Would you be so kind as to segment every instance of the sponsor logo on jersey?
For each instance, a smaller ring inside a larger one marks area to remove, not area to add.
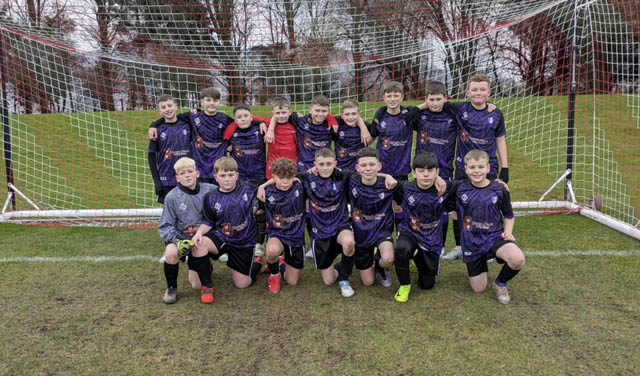
[[[248,197],[247,193],[244,193],[242,197],[242,198],[244,201],[248,201]]]
[[[319,208],[318,204],[317,203],[313,201],[309,201],[312,208],[314,212],[317,212]]]
[[[179,210],[184,211],[187,209],[187,205],[185,203],[181,203],[179,206]]]
[[[233,229],[230,223],[223,223],[221,226],[221,233],[226,236],[231,237],[233,234]]]
[[[182,133],[185,137],[188,133],[188,132],[185,128],[183,131],[182,129]]]
[[[296,189],[294,193],[295,197],[299,197],[299,191]]]
[[[421,131],[420,130],[418,138],[420,144],[426,144],[428,140],[428,135],[426,131]]]
[[[497,203],[497,196],[493,196],[491,199],[492,203],[495,204]]]
[[[493,124],[494,121],[493,118],[489,118],[488,121],[489,124]]]
[[[339,148],[337,153],[338,157],[343,158],[347,156],[347,149],[345,148]]]
[[[311,182],[310,184],[310,188],[313,190],[315,190],[316,186],[316,183],[315,182]]]
[[[217,202],[216,202],[214,206],[214,209],[217,211],[221,211],[221,204]]]
[[[303,143],[305,147],[310,147],[314,144],[309,136],[305,136],[303,139]]]
[[[382,141],[382,145],[383,149],[389,149],[391,142],[389,138],[383,138]]]
[[[160,135],[160,139],[165,140],[167,136],[165,132],[162,132]]]
[[[233,150],[235,155],[238,157],[242,157],[243,153],[241,147],[237,146],[233,146]]]
[[[464,193],[461,197],[462,202],[466,203],[468,199],[468,196],[465,194]]]
[[[281,228],[283,225],[283,219],[281,215],[280,214],[277,214],[273,215],[273,223],[274,227],[279,228]]]
[[[170,148],[167,148],[164,152],[163,159],[166,160],[170,158],[171,158],[172,154],[172,152]]]
[[[187,236],[194,236],[197,230],[196,226],[193,224],[188,224],[187,226],[186,224],[184,231]]]
[[[464,229],[467,231],[471,231],[473,227],[472,217],[470,216],[465,216],[464,219]]]
[[[354,208],[352,218],[354,222],[360,222],[362,219],[362,214],[360,210],[356,208]]]
[[[413,195],[409,196],[407,200],[410,205],[414,205],[415,201],[415,199]]]
[[[275,199],[274,196],[269,196],[268,199],[269,202],[272,203],[276,200]]]
[[[466,143],[467,142],[469,141],[469,137],[466,131],[464,130],[462,130],[460,134],[461,140]]]
[[[201,136],[197,136],[196,139],[195,145],[197,148],[201,148],[204,144],[204,142]]]
[[[344,135],[344,131],[339,131],[338,135],[339,137],[340,138],[344,138],[345,134]]]
[[[382,192],[379,194],[379,198],[382,199],[386,198],[385,197],[385,193],[383,192]]]
[[[380,128],[383,129],[385,129],[387,125],[385,121],[382,121],[380,124]]]
[[[417,232],[420,230],[420,224],[418,218],[414,216],[413,216],[411,217],[410,218],[410,225],[413,230]]]
[[[464,118],[462,119],[466,119],[468,118],[468,114],[467,111],[464,111],[462,117]]]
[[[351,192],[352,192],[353,197],[356,197],[358,192],[356,188],[354,187]]]

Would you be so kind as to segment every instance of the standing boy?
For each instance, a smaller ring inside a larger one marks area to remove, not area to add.
[[[213,165],[216,160],[226,154],[227,144],[227,140],[223,138],[223,133],[229,124],[233,123],[233,119],[227,115],[218,111],[221,95],[219,91],[212,87],[203,89],[200,93],[200,103],[202,111],[193,110],[189,112],[182,113],[177,115],[179,119],[192,125],[193,138],[192,143],[193,154],[197,167],[200,172],[200,181],[210,183],[214,183],[213,172]],[[149,138],[156,139],[158,134],[156,122],[152,123],[149,129]]]
[[[211,272],[211,264],[209,260],[208,253],[213,244],[209,241],[203,242],[200,246],[193,248],[190,240],[201,223],[203,202],[205,195],[214,189],[215,185],[198,182],[199,172],[193,159],[182,156],[174,165],[178,186],[172,190],[166,195],[163,209],[157,231],[165,242],[164,263],[164,273],[167,284],[167,288],[162,301],[167,304],[175,304],[177,297],[177,282],[179,267],[179,260],[183,261],[188,252],[189,281],[194,289],[201,289],[201,303],[213,303]]]
[[[464,156],[465,172],[469,179],[453,186],[447,202],[448,209],[455,207],[458,217],[463,223],[461,230],[461,243],[463,254],[463,260],[467,266],[470,285],[474,292],[480,293],[485,290],[487,283],[487,259],[495,258],[498,263],[505,263],[494,282],[494,288],[497,300],[503,304],[509,304],[510,298],[507,288],[507,282],[517,275],[525,263],[524,255],[518,246],[514,243],[515,239],[512,233],[514,225],[514,217],[508,192],[503,185],[487,178],[491,170],[490,158],[486,152],[481,150],[472,150]]]
[[[255,198],[255,190],[243,182],[238,183],[238,169],[236,161],[230,157],[221,157],[214,164],[215,179],[219,187],[213,190],[205,196],[203,207],[204,218],[192,239],[196,247],[210,243],[210,251],[214,256],[214,260],[224,254],[228,254],[227,266],[232,269],[232,277],[234,285],[239,288],[245,288],[250,286],[256,275],[260,270],[261,264],[253,262],[253,250],[256,240],[256,227],[254,214],[257,209],[257,202]]]
[[[280,256],[283,252],[285,265],[284,278],[289,285],[297,285],[300,271],[304,266],[305,253],[304,249],[305,205],[306,200],[302,184],[294,180],[297,170],[295,163],[287,158],[280,158],[272,164],[272,171],[275,184],[265,188],[265,197],[266,231],[268,238],[266,248],[266,259],[270,274],[268,278],[268,285],[269,291],[276,293],[280,291],[280,285],[281,273],[278,261]]]
[[[504,120],[502,113],[499,109],[490,112],[487,102],[491,93],[489,77],[482,75],[472,75],[468,81],[466,95],[470,101],[462,104],[457,113],[456,118],[459,127],[457,141],[455,179],[465,179],[464,157],[470,151],[476,149],[486,151],[489,157],[490,169],[486,178],[492,180],[498,178],[498,160],[496,152],[500,160],[500,171],[499,176],[501,180],[507,183],[509,179],[508,168],[507,147],[505,138],[506,132]],[[461,254],[461,249],[456,247],[444,258],[459,258]],[[454,234],[456,238],[456,244],[459,244],[458,238],[460,233],[459,220],[454,220]]]
[[[162,121],[158,124],[157,129],[159,135],[158,140],[150,140],[148,148],[148,161],[155,188],[155,192],[158,197],[158,202],[163,203],[166,195],[170,191],[177,185],[176,175],[174,169],[174,165],[180,157],[191,157],[191,147],[192,135],[189,123],[177,118],[177,105],[171,96],[166,94],[158,97],[157,104],[158,110],[163,117]]]
[[[355,171],[356,157],[357,152],[364,146],[371,142],[371,136],[368,130],[369,125],[364,122],[360,115],[358,102],[354,100],[348,99],[342,103],[340,116],[336,116],[336,120],[338,124],[337,132],[334,136],[335,150],[337,165],[336,167],[343,170]]]
[[[271,167],[275,160],[282,157],[290,159],[295,163],[297,162],[297,139],[295,127],[288,121],[291,114],[291,105],[289,101],[282,97],[276,97],[271,100],[272,106],[272,117],[275,121],[275,128],[269,128],[273,131],[265,133],[265,142],[269,144],[267,156],[266,178],[271,180],[272,176]]]

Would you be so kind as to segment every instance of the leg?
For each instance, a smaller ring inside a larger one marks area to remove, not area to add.
[[[286,266],[286,273],[284,274],[284,278],[288,285],[297,285],[300,273],[300,269],[295,268],[288,264]]]
[[[488,269],[486,261],[487,259],[487,253],[481,255],[478,259],[466,263],[469,279],[470,286],[475,293],[481,293],[485,291],[487,283],[487,275]]]
[[[267,240],[266,253],[267,266],[270,273],[268,280],[268,287],[270,292],[276,293],[280,291],[280,282],[281,276],[279,268],[278,261],[280,254],[284,251],[284,246],[278,238],[273,237]]]
[[[232,270],[232,278],[233,282],[236,287],[241,289],[249,287],[252,283],[252,280],[250,276],[246,275],[243,274],[235,270]]]
[[[201,280],[198,273],[208,273],[210,278],[204,278],[210,282],[203,285],[210,284],[211,278],[210,279],[211,270],[211,266],[209,261],[208,254],[210,252],[214,254],[218,253],[217,249],[211,239],[207,237],[203,237],[203,244],[199,247],[195,247],[191,252],[191,257],[198,258],[207,256],[208,267],[200,271],[191,268],[191,264],[189,271],[189,281],[193,289],[200,290],[202,285]],[[202,263],[204,267],[205,263]]]
[[[370,286],[374,284],[375,280],[375,276],[374,267],[372,266],[364,270],[360,270],[360,275],[362,282],[364,286]]]
[[[503,259],[505,263],[494,282],[494,288],[496,295],[496,299],[502,304],[508,304],[510,301],[510,297],[507,288],[507,282],[516,276],[523,267],[525,263],[525,259],[524,255],[518,246],[515,243],[509,242],[500,246],[496,252],[496,256],[499,262]]]
[[[355,258],[356,251],[354,235],[350,229],[344,229],[338,234],[337,241],[342,247],[343,256],[340,262],[337,267],[339,280],[348,282],[349,277],[353,269]]]
[[[409,267],[409,263],[413,256],[413,252],[417,247],[415,240],[411,235],[406,235],[405,233],[401,233],[397,239],[396,246],[394,251],[395,257],[395,269],[400,285],[410,285],[411,283]]]
[[[379,263],[381,267],[387,269],[393,266],[394,260],[394,247],[392,241],[384,241],[377,245],[380,252],[381,257],[380,258]]]
[[[164,271],[167,287],[162,301],[166,304],[172,304],[176,302],[177,298],[177,281],[179,269],[179,262],[178,249],[174,243],[170,243],[166,245],[164,255],[165,259],[164,266]]]

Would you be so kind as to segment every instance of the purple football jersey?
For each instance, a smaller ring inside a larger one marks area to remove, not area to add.
[[[311,119],[311,115],[306,115],[300,119],[297,112],[293,112],[288,121],[296,128],[298,148],[297,163],[299,171],[306,171],[314,166],[315,152],[319,149],[325,147],[330,147],[333,136],[333,131],[328,126],[326,120],[321,125],[313,124]]]
[[[506,135],[506,131],[503,116],[501,111],[497,109],[492,112],[488,112],[487,108],[481,110],[477,110],[472,106],[470,102],[465,102],[460,108],[456,116],[458,130],[456,160],[456,169],[464,172],[464,157],[470,150],[479,149],[488,153],[490,164],[490,170],[489,174],[497,175],[498,171],[498,162],[496,154],[497,150],[496,138],[501,137]]]
[[[334,136],[336,160],[337,160],[337,167],[343,170],[355,171],[356,157],[357,152],[364,147],[361,141],[361,135],[360,128],[356,126],[352,127],[347,125],[340,116],[335,116],[338,123],[338,132]]]
[[[206,115],[204,111],[200,111],[196,114],[189,113],[193,132],[194,158],[197,167],[202,178],[214,178],[213,164],[217,159],[226,155],[227,142],[223,137],[224,129],[234,120],[223,113],[218,112],[212,116]]]
[[[450,179],[453,175],[453,162],[454,158],[457,133],[457,123],[451,114],[444,110],[438,113],[434,113],[427,109],[421,111],[414,107],[411,111],[412,125],[417,134],[415,150],[416,154],[420,151],[428,151],[434,154],[438,160],[439,174],[443,179]]]
[[[385,187],[385,178],[379,177],[374,185],[367,185],[362,183],[360,175],[352,175],[348,181],[347,194],[351,209],[352,224],[356,245],[360,247],[367,247],[375,245],[376,241],[383,237],[390,236],[393,230],[394,221],[394,216],[392,208],[392,203],[395,190],[387,190]]]
[[[256,206],[255,191],[248,185],[239,181],[234,190],[230,192],[222,192],[217,188],[206,195],[203,209],[204,215],[203,223],[210,226],[215,235],[224,242],[237,247],[247,248],[255,245],[257,238],[257,227],[253,214],[254,206]]]
[[[160,181],[162,186],[173,186],[177,185],[176,176],[174,165],[180,157],[192,157],[192,151],[191,147],[192,137],[191,128],[189,123],[179,119],[174,123],[160,123],[157,128],[158,134],[157,140],[151,140],[147,151],[150,153],[155,153]]]
[[[334,169],[333,173],[330,177],[326,178],[303,172],[299,173],[299,178],[303,183],[304,189],[309,201],[309,214],[312,228],[310,236],[315,239],[326,239],[338,234],[340,230],[350,225],[345,192],[345,179],[347,175],[338,169]]]
[[[434,186],[427,189],[421,189],[415,180],[408,182],[400,182],[396,194],[396,198],[403,210],[403,218],[398,226],[398,230],[411,233],[417,241],[421,249],[440,253],[442,245],[442,219],[445,212],[444,196],[438,196],[437,191]]]
[[[239,177],[247,182],[256,183],[265,181],[266,161],[266,152],[265,145],[259,127],[260,122],[256,121],[252,121],[250,127],[246,129],[237,128],[229,141],[232,146],[231,156],[237,162],[238,166]]]
[[[487,186],[480,188],[473,186],[469,180],[456,181],[451,189],[451,193],[447,200],[451,202],[455,200],[455,209],[460,222],[461,242],[464,262],[470,262],[477,259],[492,247],[496,239],[500,238],[504,228],[503,223],[504,218],[514,218],[508,191],[500,184],[493,181]]]
[[[381,172],[394,176],[407,175],[410,173],[411,150],[413,137],[413,128],[405,122],[407,113],[400,113],[396,115],[391,115],[386,112],[386,106],[377,111],[374,116],[374,120],[371,125],[371,133],[372,137],[378,137],[376,148],[379,154],[379,159],[382,164]],[[408,109],[403,106],[402,110]]]
[[[305,210],[305,205],[306,199],[302,184],[294,181],[290,189],[286,191],[282,191],[277,188],[275,184],[267,187],[265,191],[266,232],[269,238],[276,237],[284,244],[295,247],[304,246]]]

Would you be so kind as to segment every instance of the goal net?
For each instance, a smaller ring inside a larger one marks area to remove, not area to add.
[[[52,221],[56,223],[135,226],[151,224],[160,214],[147,161],[147,126],[160,115],[153,109],[160,94],[172,94],[184,111],[199,106],[198,91],[211,86],[221,90],[224,105],[220,110],[230,114],[230,105],[251,103],[255,115],[269,116],[268,99],[279,94],[290,99],[297,111],[306,111],[312,95],[323,94],[329,98],[335,115],[344,99],[358,99],[364,119],[370,121],[382,98],[381,85],[390,79],[403,83],[406,105],[421,103],[428,80],[444,81],[453,102],[465,100],[466,83],[471,74],[482,73],[491,78],[491,101],[501,109],[506,121],[511,193],[515,207],[528,212],[576,210],[638,237],[640,198],[640,6],[636,0],[564,1],[536,0],[436,0],[336,1],[250,0],[50,1],[42,4],[31,1],[6,0],[0,14],[0,72],[2,85],[3,165],[0,177],[7,188],[0,221]]]

